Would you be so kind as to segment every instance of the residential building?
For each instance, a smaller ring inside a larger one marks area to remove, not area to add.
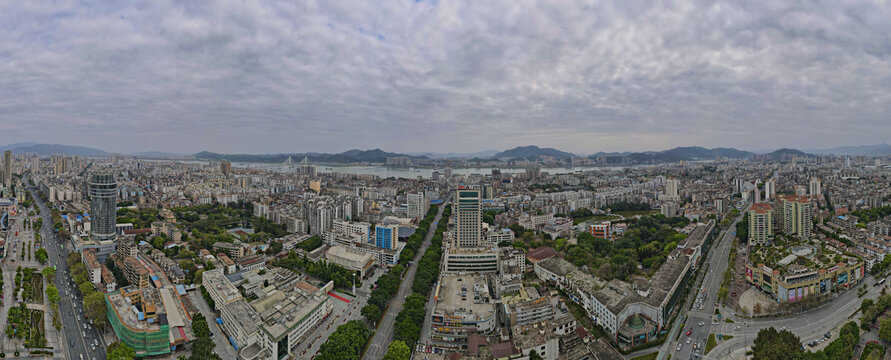
[[[748,234],[748,241],[750,245],[763,245],[774,235],[773,228],[773,210],[769,203],[755,203],[750,208],[748,212],[748,221],[749,225]]]
[[[421,191],[416,193],[410,193],[406,195],[407,199],[407,217],[424,217],[429,209],[429,202],[426,198],[425,191]]]
[[[811,236],[813,225],[812,221],[813,217],[813,205],[807,197],[798,195],[782,196],[783,210],[783,216],[784,232],[788,235],[795,235],[799,238],[805,240],[809,240]]]

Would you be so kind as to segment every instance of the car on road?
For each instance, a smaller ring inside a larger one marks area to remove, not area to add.
[[[702,322],[699,322],[698,325],[700,326],[702,326],[706,323]]]
[[[686,344],[690,344],[692,342],[692,338],[688,337],[686,341]]]
[[[680,351],[681,347],[682,349],[682,344],[679,343],[676,348],[676,351]]]
[[[692,329],[689,330],[684,334],[688,336],[691,335],[692,331]]]

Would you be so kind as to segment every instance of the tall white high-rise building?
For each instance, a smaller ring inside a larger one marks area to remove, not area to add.
[[[421,217],[425,216],[428,210],[429,206],[429,201],[427,201],[424,191],[418,191],[420,192],[407,194],[407,217]]]
[[[666,181],[664,188],[664,194],[660,198],[661,200],[670,201],[676,201],[680,200],[679,191],[679,180],[673,177],[669,177]]]
[[[481,245],[482,229],[482,213],[480,188],[478,185],[468,186],[462,185],[457,188],[456,197],[453,208],[453,212],[456,222],[454,239],[457,246],[461,248],[468,247],[477,247]]]
[[[742,193],[743,183],[742,179],[736,178],[734,178],[733,181],[733,192],[736,193]]]
[[[775,180],[768,180],[764,182],[764,199],[766,200],[770,200],[776,197],[776,184]]]
[[[811,178],[810,182],[809,183],[809,195],[813,198],[818,197],[816,196],[822,195],[822,184],[820,179],[816,178]]]

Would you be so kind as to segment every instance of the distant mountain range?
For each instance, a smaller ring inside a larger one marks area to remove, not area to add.
[[[735,159],[745,159],[750,157],[755,154],[750,152],[729,148],[718,148],[710,149],[702,147],[694,146],[692,147],[679,147],[662,151],[611,153],[597,153],[589,156],[590,159],[606,159],[607,163],[621,163],[625,164],[632,163],[659,163],[685,161],[690,161],[713,160],[717,157],[725,157]]]
[[[577,155],[551,148],[540,148],[536,146],[521,146],[495,154],[491,157],[498,159],[508,159],[506,158],[514,159],[535,160],[542,156],[551,156],[557,159],[559,159],[578,156]]]
[[[470,153],[436,153],[432,152],[412,153],[407,153],[408,155],[415,156],[425,156],[431,159],[455,159],[490,158],[500,152],[497,150],[485,150],[480,152]]]
[[[516,147],[505,151],[489,150],[472,153],[437,153],[429,152],[404,154],[387,152],[380,149],[364,150],[353,149],[340,153],[318,153],[314,152],[269,154],[223,154],[204,151],[192,155],[155,151],[135,152],[127,154],[142,158],[165,159],[175,159],[192,158],[204,160],[227,160],[237,162],[282,163],[290,157],[295,164],[307,156],[311,162],[334,163],[385,163],[387,157],[404,156],[419,159],[463,159],[484,161],[493,159],[510,160],[539,160],[543,155],[560,160],[579,155],[552,148],[543,148],[532,145]],[[725,157],[733,159],[746,159],[754,157],[760,159],[780,159],[785,156],[812,157],[818,155],[891,155],[891,144],[878,144],[876,145],[846,146],[824,149],[799,150],[784,148],[770,152],[766,151],[757,153],[730,148],[679,147],[662,151],[626,152],[599,152],[586,156],[590,159],[605,160],[609,164],[645,164],[711,160],[717,157]],[[92,157],[101,157],[110,154],[101,149],[79,146],[30,142],[21,142],[0,146],[0,151],[9,150],[21,154],[33,154],[48,156],[59,154]]]
[[[308,156],[310,162],[345,163],[365,162],[370,163],[385,163],[387,157],[398,156],[406,156],[416,158],[471,158],[477,160],[537,160],[544,156],[549,156],[559,160],[578,156],[571,153],[552,148],[540,148],[536,146],[521,146],[486,156],[482,153],[472,154],[457,154],[462,157],[439,157],[447,154],[426,153],[420,156],[385,152],[379,149],[367,150],[351,150],[337,154],[315,153],[267,154],[218,154],[205,151],[194,155],[195,159],[216,160],[226,159],[230,161],[239,162],[284,163],[290,156],[295,163]],[[598,153],[592,154],[588,158],[601,161],[605,158],[607,164],[644,164],[667,163],[682,161],[696,161],[713,160],[717,157],[724,157],[734,159],[748,159],[756,156],[762,159],[781,159],[785,156],[811,157],[816,156],[792,149],[782,149],[766,154],[761,154],[730,148],[708,148],[694,146],[690,147],[679,147],[663,151]]]
[[[810,153],[819,154],[848,155],[891,155],[891,145],[884,143],[883,144],[855,146],[845,146],[826,149],[822,149],[806,150]]]
[[[43,144],[37,143],[25,142],[21,143],[10,144],[0,147],[1,151],[10,150],[16,153],[30,154],[34,154],[42,156],[49,156],[59,154],[84,156],[87,157],[99,157],[108,155],[105,151],[98,149],[80,146],[53,144]]]
[[[413,156],[402,154],[386,152],[380,149],[366,150],[361,150],[353,149],[338,154],[316,153],[263,154],[221,154],[204,151],[193,155],[195,159],[212,160],[218,161],[224,159],[235,162],[276,163],[284,163],[290,157],[294,163],[298,163],[306,157],[311,162],[338,163],[357,163],[361,162],[376,163],[385,163],[388,157],[403,156],[426,159],[426,156]]]
[[[156,151],[147,151],[143,152],[138,152],[126,154],[128,155],[146,159],[175,159],[190,158],[193,156],[189,154],[172,153]]]

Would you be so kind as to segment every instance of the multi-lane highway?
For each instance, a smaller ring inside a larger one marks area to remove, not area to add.
[[[409,264],[399,289],[383,317],[379,326],[364,354],[363,359],[368,360],[382,359],[391,341],[395,319],[398,314],[402,309],[405,298],[411,293],[411,289],[417,269],[417,263],[429,246],[437,225],[441,218],[444,208],[450,203],[447,201],[440,206],[434,219],[431,223],[428,231],[421,246],[416,254],[415,259]]]
[[[52,229],[53,223],[50,210],[37,194],[34,188],[28,188],[43,220],[41,235],[44,246],[47,250],[49,259],[48,266],[57,266],[55,284],[60,293],[59,309],[63,326],[62,331],[62,344],[68,359],[97,359],[106,359],[105,349],[106,345],[101,335],[83,316],[82,296],[74,283],[66,262],[66,253],[59,246],[63,243]]]
[[[707,268],[701,287],[695,288],[690,292],[693,299],[693,306],[687,311],[687,319],[678,341],[671,343],[670,351],[675,354],[671,358],[684,359],[695,358],[694,345],[698,344],[702,346],[698,351],[699,355],[703,354],[708,335],[719,325],[713,325],[718,291],[723,280],[723,275],[728,265],[728,257],[733,244],[736,225],[747,212],[748,204],[729,227],[720,234],[714,247],[708,254],[702,268]],[[697,306],[696,299],[700,299]],[[680,350],[677,349],[680,344]]]
[[[729,318],[733,319],[734,323],[721,323],[713,332],[732,335],[732,339],[721,343],[707,355],[709,359],[742,358],[746,350],[742,346],[751,347],[759,330],[771,327],[788,330],[799,337],[804,344],[820,338],[827,332],[831,333],[830,341],[838,337],[838,327],[849,321],[859,322],[860,314],[855,312],[860,306],[862,299],[879,297],[882,287],[872,285],[877,280],[870,277],[863,280],[868,291],[862,298],[858,298],[856,291],[847,291],[834,300],[815,309],[797,315],[781,318],[759,319],[746,319],[740,318],[727,311]]]

